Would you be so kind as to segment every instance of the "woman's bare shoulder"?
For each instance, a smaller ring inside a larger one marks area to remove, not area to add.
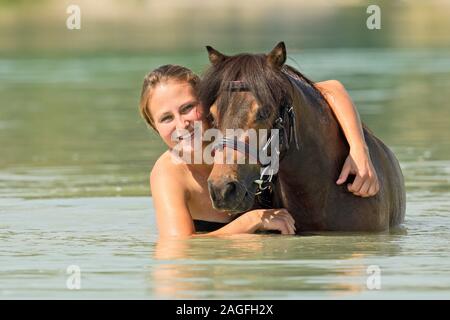
[[[151,170],[150,177],[150,184],[161,184],[170,185],[175,182],[179,188],[185,186],[186,176],[186,164],[178,162],[174,160],[169,150],[161,155],[155,163]]]
[[[192,221],[191,215],[187,203],[189,198],[189,194],[187,190],[186,175],[183,171],[185,164],[172,161],[170,153],[166,152],[156,161],[151,171],[150,177],[151,193],[153,200],[158,228],[160,236],[173,235],[190,235],[195,232]]]

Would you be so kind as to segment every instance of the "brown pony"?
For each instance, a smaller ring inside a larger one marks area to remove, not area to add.
[[[208,180],[210,195],[215,208],[237,214],[252,208],[261,188],[270,190],[270,206],[274,208],[286,208],[295,219],[297,232],[314,231],[383,231],[403,223],[405,213],[405,193],[403,176],[398,161],[390,149],[364,126],[364,136],[381,186],[376,196],[365,198],[355,196],[347,191],[346,184],[340,185],[335,184],[345,159],[349,152],[349,147],[335,117],[324,98],[312,82],[292,67],[285,65],[286,51],[284,43],[280,42],[269,54],[241,54],[233,56],[226,56],[207,46],[212,66],[206,71],[199,88],[200,102],[209,110],[215,127],[225,134],[225,129],[267,129],[280,128],[279,169],[275,177],[260,176],[260,164],[215,164]],[[218,141],[220,147],[229,147],[226,141]],[[234,148],[236,153],[246,153],[244,149]]]

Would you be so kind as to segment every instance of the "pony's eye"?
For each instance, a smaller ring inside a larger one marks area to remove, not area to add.
[[[269,113],[265,109],[261,109],[257,111],[255,118],[256,122],[266,121],[269,117]]]
[[[217,123],[212,114],[213,113],[209,113],[207,117],[207,119],[211,124],[214,127],[216,127]]]

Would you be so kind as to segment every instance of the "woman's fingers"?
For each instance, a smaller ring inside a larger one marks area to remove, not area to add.
[[[277,217],[282,217],[287,219],[293,223],[295,223],[295,221],[289,212],[285,209],[278,209],[277,211],[273,212],[273,215]]]
[[[288,219],[292,224],[295,224],[295,221],[291,214],[285,209],[282,209],[282,212]]]
[[[289,221],[285,220],[284,223],[286,227],[287,231],[287,234],[291,234],[289,235],[295,234],[294,228],[292,224]]]
[[[295,225],[295,221],[291,215],[286,211],[285,213],[286,221],[287,224],[289,228],[290,234],[295,234],[295,229],[296,231]]]
[[[361,150],[350,153],[345,161],[339,177],[336,183],[339,184],[343,183],[342,179],[350,173],[356,174],[354,181],[351,183],[347,184],[347,190],[357,196],[367,197],[375,195],[379,190],[379,185],[376,172],[366,148],[366,151],[360,152]]]
[[[274,229],[279,231],[283,234],[295,234],[294,226],[292,224],[287,218],[287,217],[280,214],[277,217],[272,220],[272,224],[270,225],[268,229]]]
[[[348,176],[351,172],[351,164],[346,160],[343,167],[339,177],[335,184],[337,184],[339,185],[343,183],[347,180]]]
[[[282,216],[284,217],[280,217],[279,221],[282,226],[283,230],[284,230],[288,233],[285,234],[293,234],[295,233],[293,224],[292,223],[286,216]]]
[[[350,184],[348,184],[348,190],[352,193],[358,193],[358,192],[362,185],[364,181],[363,180],[361,176],[357,175],[356,176],[354,182]]]
[[[376,180],[374,183],[372,183],[368,191],[368,196],[374,196],[377,192],[377,184],[378,184]]]
[[[369,174],[362,175],[358,175],[355,177],[355,181],[351,184],[348,185],[348,190],[354,194],[355,195],[363,197],[372,196],[377,193],[378,183],[377,178],[371,173],[367,173]],[[375,189],[371,188],[373,184]]]
[[[291,227],[293,235],[294,233],[295,235],[296,230],[295,223],[295,221],[293,221],[289,220],[289,226]]]
[[[369,173],[369,174],[362,176],[357,176],[354,183],[348,187],[349,191],[353,193],[355,195],[363,197],[367,197],[374,196],[379,190],[379,185],[377,177],[373,173]]]
[[[291,214],[285,209],[283,209],[283,210],[280,214],[285,218],[289,226],[290,230],[292,230],[292,233],[296,234],[295,233],[295,229],[296,231],[295,225],[295,221]]]
[[[295,226],[295,221],[291,214],[285,209],[273,209],[273,210],[266,212],[262,218],[263,224],[263,229],[268,230],[277,230],[284,234],[295,234],[296,229]]]
[[[372,183],[370,180],[366,180],[358,192],[360,196],[365,197],[369,196],[369,189]]]
[[[373,196],[377,194],[379,190],[379,183],[377,178],[371,185],[371,187],[370,187],[368,192],[369,194],[369,196]]]
[[[288,223],[289,233],[290,234],[292,235],[295,234],[295,227],[292,223]]]
[[[282,234],[289,234],[289,229],[287,223],[281,219],[278,219],[277,222],[278,230],[281,231]]]

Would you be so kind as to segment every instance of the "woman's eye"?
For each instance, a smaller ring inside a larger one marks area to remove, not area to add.
[[[191,104],[189,105],[188,105],[184,107],[183,108],[181,112],[183,113],[187,113],[191,110],[193,109],[194,105],[195,104]]]
[[[163,117],[161,120],[160,118],[160,122],[169,122],[170,121],[172,117],[168,116],[165,116],[167,117]]]

